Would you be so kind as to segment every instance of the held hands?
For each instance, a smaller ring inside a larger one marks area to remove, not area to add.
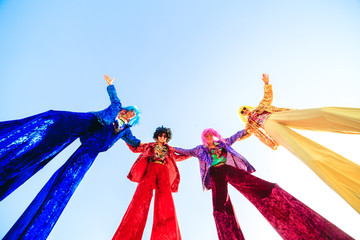
[[[110,79],[109,75],[104,75],[104,78],[108,84],[108,85],[112,85],[112,83],[114,80],[114,78]]]
[[[269,84],[269,75],[265,73],[261,76],[263,76],[262,79],[266,86],[267,85]]]

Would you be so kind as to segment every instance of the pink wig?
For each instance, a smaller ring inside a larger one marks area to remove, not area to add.
[[[215,129],[211,128],[206,128],[208,129],[203,130],[203,132],[201,136],[201,137],[203,144],[207,146],[208,145],[206,140],[205,138],[205,134],[206,136],[209,132],[211,134],[219,140],[223,142],[225,142],[225,138],[224,140],[221,136]]]

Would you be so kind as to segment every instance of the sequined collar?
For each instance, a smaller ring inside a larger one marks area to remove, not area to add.
[[[118,116],[119,121],[120,119],[124,124],[128,124],[130,122],[128,120],[122,117],[119,118]]]

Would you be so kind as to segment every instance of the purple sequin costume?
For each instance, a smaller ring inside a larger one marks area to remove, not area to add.
[[[244,130],[237,133],[223,142],[219,142],[219,145],[227,150],[227,161],[225,165],[211,167],[212,159],[207,147],[201,145],[189,150],[179,148],[175,148],[175,152],[185,155],[196,157],[199,159],[201,175],[204,188],[208,189],[212,189],[213,209],[213,213],[217,229],[218,236],[220,240],[241,240],[245,239],[238,222],[228,192],[228,182],[232,185],[248,199],[259,211],[279,234],[283,239],[290,240],[301,240],[305,239],[309,240],[332,239],[353,239],[340,229],[307,206],[274,183],[271,183],[249,174],[255,170],[246,159],[232,149],[231,146],[235,141],[246,135]]]

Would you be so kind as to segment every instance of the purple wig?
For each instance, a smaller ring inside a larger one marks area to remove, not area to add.
[[[203,144],[203,145],[208,146],[207,142],[205,138],[205,134],[206,135],[209,133],[213,135],[215,137],[220,141],[225,142],[225,138],[224,140],[221,136],[215,129],[211,128],[208,128],[202,131],[204,132],[202,133],[201,137]]]

